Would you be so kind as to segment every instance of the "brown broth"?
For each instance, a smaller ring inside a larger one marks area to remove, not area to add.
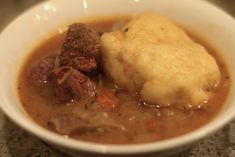
[[[70,135],[71,138],[88,141],[103,143],[121,144],[140,143],[152,142],[166,139],[178,136],[189,132],[199,128],[207,123],[221,111],[229,93],[231,83],[226,65],[224,61],[214,49],[208,44],[202,40],[197,38],[190,33],[190,36],[198,42],[205,46],[210,54],[215,58],[219,66],[221,73],[221,85],[213,91],[214,95],[202,109],[188,111],[184,109],[184,111],[172,108],[156,108],[139,105],[139,99],[129,93],[125,92],[118,94],[118,98],[121,100],[119,108],[114,111],[109,111],[107,112],[110,118],[126,126],[126,131],[113,130],[104,134],[91,133],[77,134]],[[65,104],[60,104],[57,98],[53,94],[49,94],[46,92],[47,88],[35,88],[28,82],[28,72],[32,64],[33,64],[42,57],[48,54],[57,52],[60,49],[66,34],[58,34],[40,44],[37,48],[33,50],[31,54],[26,61],[19,76],[19,96],[26,111],[33,120],[44,128],[51,129],[48,125],[48,119],[55,113],[72,112],[76,112],[81,109],[86,101],[76,102]],[[101,32],[107,31],[118,19],[105,19],[92,22],[88,24]],[[113,85],[111,81],[106,80],[105,88],[112,88]],[[102,112],[100,108],[96,110]]]

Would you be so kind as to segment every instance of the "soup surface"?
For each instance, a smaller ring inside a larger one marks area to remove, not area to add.
[[[197,129],[210,121],[214,117],[215,117],[222,108],[228,94],[230,86],[230,78],[224,62],[219,56],[215,50],[191,34],[189,34],[195,41],[205,46],[210,54],[215,58],[219,67],[221,74],[220,85],[213,90],[213,95],[206,104],[195,109],[179,109],[172,107],[162,107],[157,105],[153,105],[145,103],[136,92],[129,92],[120,88],[112,82],[110,78],[106,76],[102,69],[102,65],[99,70],[89,74],[89,78],[96,84],[96,95],[88,97],[80,97],[79,100],[62,101],[55,93],[55,85],[49,81],[44,81],[41,85],[35,84],[32,78],[34,75],[33,70],[40,62],[49,63],[51,58],[54,61],[62,46],[67,32],[56,35],[40,44],[37,48],[33,50],[31,54],[25,62],[19,77],[18,89],[20,98],[24,108],[31,118],[40,125],[45,128],[63,135],[80,140],[102,143],[119,144],[131,144],[152,142],[167,139],[181,135]],[[92,21],[87,24],[93,28],[101,34],[110,30],[117,21],[121,20],[117,18],[111,19],[101,19]]]

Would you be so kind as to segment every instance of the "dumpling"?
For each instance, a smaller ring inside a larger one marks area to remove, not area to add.
[[[162,106],[173,106],[181,108],[188,106],[196,107],[200,104],[201,105],[210,98],[212,89],[220,83],[220,72],[215,60],[207,51],[204,47],[191,39],[181,28],[165,17],[154,14],[143,14],[133,18],[122,28],[112,32],[104,33],[101,38],[102,48],[102,59],[105,70],[109,76],[113,79],[116,84],[125,89],[139,92],[143,100],[148,103],[161,105]]]

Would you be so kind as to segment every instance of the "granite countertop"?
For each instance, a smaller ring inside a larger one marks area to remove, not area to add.
[[[0,110],[0,157],[68,157],[68,156],[59,152],[48,145],[36,137],[23,130],[14,124],[7,118],[3,114]],[[212,135],[200,141],[193,147],[189,150],[180,154],[171,157],[235,157],[235,120],[229,124],[222,129],[218,131]],[[43,0],[0,0],[0,32],[13,18],[26,9]],[[206,0],[212,2],[226,10],[229,13],[235,17],[235,0]]]

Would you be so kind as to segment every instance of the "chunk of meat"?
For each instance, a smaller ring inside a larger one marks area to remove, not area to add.
[[[48,126],[52,129],[61,134],[65,135],[78,134],[76,133],[80,134],[86,132],[93,132],[101,130],[99,129],[105,130],[114,129],[125,130],[125,128],[123,126],[111,121],[104,116],[101,116],[104,114],[91,115],[84,118],[81,117],[73,113],[65,113],[61,114],[57,114],[51,117],[48,122]]]
[[[71,134],[73,131],[79,127],[83,127],[87,126],[87,122],[86,122],[82,120],[78,117],[72,114],[57,114],[49,119],[48,124],[49,127],[54,130],[58,133],[62,134],[67,135]]]
[[[96,68],[96,64],[94,64],[95,58],[98,58],[99,54],[99,50],[101,46],[100,38],[99,34],[95,30],[88,26],[84,24],[80,23],[76,23],[69,26],[69,27],[65,41],[61,49],[61,52],[59,56],[60,64],[62,66],[70,64],[71,65],[72,64],[75,69],[82,71],[90,71]],[[74,63],[69,63],[72,61]],[[86,66],[83,65],[85,64]]]
[[[111,110],[115,108],[119,105],[119,100],[114,94],[111,90],[105,90],[103,91],[98,95],[97,100],[98,104],[102,106],[102,108],[104,108],[106,110]]]
[[[45,57],[44,57],[35,64],[33,66],[30,70],[28,74],[28,76],[32,79],[30,79],[33,83],[37,85],[46,84],[48,81],[52,73],[52,71],[55,65],[56,55],[57,54],[51,54],[53,55],[49,55]]]
[[[76,70],[71,67],[67,66],[62,66],[64,67],[57,68],[53,70],[53,73],[55,77],[56,81],[56,93],[59,97],[61,100],[66,101],[73,99],[79,99],[82,97],[88,96],[92,97],[95,96],[96,92],[96,85],[86,76],[80,72]]]
[[[70,66],[71,66],[76,69],[83,72],[91,72],[91,71],[96,69],[97,68],[97,64],[95,58],[89,58],[79,57],[75,57],[73,60],[72,58],[68,64]]]

